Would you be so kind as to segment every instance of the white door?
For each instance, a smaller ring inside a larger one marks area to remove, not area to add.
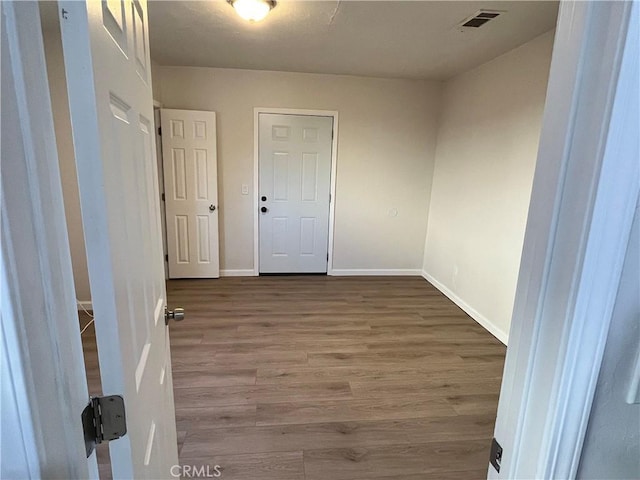
[[[260,113],[259,118],[259,196],[259,273],[326,273],[328,261],[329,211],[333,117],[274,114]]]
[[[147,24],[147,6],[144,0],[109,0],[88,2],[61,1],[59,9],[83,221],[103,391],[105,395],[118,394],[124,396],[128,432],[124,437],[109,444],[114,478],[170,478],[170,466],[178,462],[168,329],[164,319],[166,297],[163,271],[156,157],[155,152],[151,79]]]
[[[164,182],[165,186],[167,237],[169,278],[219,278],[219,260],[217,170],[216,127],[216,116],[214,112],[166,109],[161,109],[161,116]]]

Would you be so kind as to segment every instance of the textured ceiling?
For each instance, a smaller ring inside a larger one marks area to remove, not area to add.
[[[264,21],[254,24],[242,20],[224,0],[203,1],[149,1],[150,46],[152,58],[161,65],[214,67],[428,79],[445,79],[481,64],[504,53],[553,28],[556,21],[558,2],[532,1],[305,1],[281,0]],[[456,25],[481,9],[499,10],[506,12],[479,29],[460,30]]]

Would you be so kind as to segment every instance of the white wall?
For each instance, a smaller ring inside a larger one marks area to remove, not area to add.
[[[164,107],[217,111],[218,144],[221,269],[226,270],[249,270],[253,268],[253,195],[241,195],[241,184],[248,184],[253,190],[253,108],[260,107],[337,110],[339,118],[335,223],[334,269],[410,270],[417,274],[421,270],[435,148],[436,119],[440,85],[435,82],[381,79],[347,76],[186,67],[158,67],[159,78],[154,79]],[[388,215],[391,209],[398,209],[397,217]]]
[[[640,209],[636,209],[634,222],[612,318],[587,430],[577,477],[583,479],[623,479],[640,478],[640,404],[626,404],[626,399],[631,383],[632,374],[640,352],[640,278],[638,272],[640,265]]]
[[[81,302],[91,302],[91,297],[89,283],[78,187],[67,92],[66,79],[59,26],[57,21],[46,22],[43,33],[53,115],[61,177],[63,185],[64,205],[71,251],[76,297]]]
[[[505,343],[508,336],[537,151],[553,43],[553,32],[549,32],[477,68],[447,81],[444,87],[437,143],[436,160],[423,268],[425,276]]]
[[[160,75],[159,71],[160,65],[156,62],[152,60],[151,63],[152,88],[153,100],[162,103],[162,94],[160,89],[161,85],[159,79]]]

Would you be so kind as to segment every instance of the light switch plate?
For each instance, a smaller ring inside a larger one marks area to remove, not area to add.
[[[248,195],[249,193],[249,189],[248,185],[244,184],[243,184],[241,188],[242,195]]]

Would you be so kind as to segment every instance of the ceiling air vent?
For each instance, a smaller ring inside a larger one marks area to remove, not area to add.
[[[464,20],[460,25],[460,27],[478,28],[482,26],[491,20],[492,20],[505,12],[495,11],[481,10],[472,16]]]

